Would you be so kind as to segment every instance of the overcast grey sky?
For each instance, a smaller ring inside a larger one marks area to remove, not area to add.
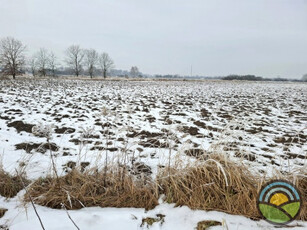
[[[0,37],[12,36],[24,42],[28,48],[28,55],[42,47],[52,50],[62,59],[64,50],[71,44],[79,44],[84,48],[92,48],[109,53],[114,60],[117,68],[122,69],[129,69],[133,65],[137,65],[143,73],[157,74],[164,74],[168,73],[186,75],[190,74],[190,66],[193,65],[193,74],[212,76],[235,74],[254,74],[269,77],[284,77],[299,78],[307,72],[307,0],[86,0],[0,0]]]

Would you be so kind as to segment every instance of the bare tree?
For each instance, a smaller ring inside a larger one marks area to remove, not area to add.
[[[38,73],[43,76],[45,77],[47,75],[47,71],[49,62],[49,55],[47,50],[43,48],[40,48],[36,55],[37,60],[36,64],[37,62]]]
[[[34,77],[36,76],[37,70],[37,65],[36,61],[37,61],[35,56],[34,56],[29,60],[28,64],[29,62],[30,69],[33,76]]]
[[[97,65],[98,61],[98,54],[96,50],[92,49],[87,49],[89,50],[85,50],[85,63],[87,67],[88,72],[91,78],[94,76],[94,71]]]
[[[53,52],[51,52],[49,56],[48,63],[49,68],[53,77],[56,75],[55,72],[58,64],[57,62],[57,58]]]
[[[139,74],[139,70],[137,66],[132,66],[130,72],[131,77],[137,77]]]
[[[82,70],[82,63],[84,56],[84,52],[80,47],[79,45],[71,45],[66,51],[66,63],[74,70],[74,74],[78,77],[80,74]]]
[[[99,58],[99,63],[101,70],[103,73],[103,77],[106,78],[107,74],[110,70],[110,69],[114,68],[114,62],[108,54],[109,53],[102,53]]]
[[[14,80],[16,76],[16,75],[21,73],[22,71],[22,67],[24,66],[25,62],[25,58],[24,53],[26,48],[22,43],[22,42],[18,40],[11,37],[5,37],[7,38],[3,38],[0,42],[0,66],[2,70],[2,73],[6,75],[12,75]]]

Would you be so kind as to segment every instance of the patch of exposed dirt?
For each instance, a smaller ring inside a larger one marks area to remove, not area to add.
[[[244,153],[237,152],[236,154],[235,152],[235,157],[242,157],[247,160],[249,161],[253,161],[252,162],[256,160],[256,158],[254,154]]]
[[[90,144],[94,142],[91,140],[84,140],[82,141],[78,139],[74,138],[75,139],[70,139],[69,142],[72,142],[76,145],[78,145],[82,143],[85,144]]]
[[[2,218],[8,210],[3,208],[0,208],[0,218]],[[0,229],[1,229],[1,228],[0,227]]]
[[[212,114],[206,109],[204,108],[202,109],[201,110],[201,116],[204,117],[208,117]]]
[[[156,139],[149,139],[145,141],[140,141],[139,144],[140,145],[146,148],[168,148],[168,147],[167,143],[163,143]]]
[[[197,223],[197,228],[195,229],[200,230],[208,230],[212,228],[210,227],[217,226],[221,226],[222,224],[221,222],[217,221],[207,220],[209,221],[202,221]]]
[[[76,162],[70,161],[69,160],[66,164],[62,165],[64,170],[65,170],[65,172],[71,171],[70,170],[75,168],[76,166]]]
[[[194,124],[195,125],[204,129],[208,128],[207,127],[205,123],[200,121],[195,121]]]
[[[36,150],[37,152],[44,153],[48,150],[52,150],[50,151],[54,152],[58,151],[59,147],[54,143],[31,143],[22,142],[24,143],[16,144],[15,146],[17,151],[22,149],[26,151],[27,153],[31,153],[32,150]]]
[[[183,132],[187,133],[193,136],[195,136],[199,134],[200,134],[199,131],[199,129],[197,127],[183,126]]]
[[[55,131],[55,133],[60,134],[64,134],[62,133],[69,134],[73,133],[76,131],[74,130],[76,129],[67,127],[63,127],[61,128],[57,128],[53,131]]]
[[[30,133],[32,133],[32,128],[36,125],[31,124],[27,124],[22,121],[13,121],[15,122],[8,123],[8,125],[6,126],[10,127],[14,127],[17,131],[18,133],[22,131]]]
[[[108,151],[113,152],[118,151],[118,148],[114,147],[108,147],[108,148],[101,146],[94,146],[89,150],[95,150],[104,151]]]
[[[147,175],[150,175],[152,172],[150,166],[149,166],[142,162],[138,162],[134,163],[131,169],[131,173],[135,175],[143,174]]]
[[[131,138],[136,137],[140,137],[141,139],[148,138],[152,138],[159,137],[163,136],[163,133],[155,133],[147,131],[141,130],[143,131],[138,132],[134,131],[133,132],[126,135],[126,136]]]

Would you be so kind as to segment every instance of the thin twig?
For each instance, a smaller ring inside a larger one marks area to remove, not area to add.
[[[39,220],[41,226],[43,230],[45,230],[44,226],[40,217],[35,206],[32,198],[25,185],[22,178],[19,174],[17,170],[16,171],[17,175],[20,179],[24,189],[25,189],[26,192],[29,196],[32,206],[34,209],[35,213]]]
[[[63,209],[66,211],[67,215],[71,221],[78,230],[80,230],[80,229],[71,217],[66,208],[64,204],[62,202],[61,204]]]

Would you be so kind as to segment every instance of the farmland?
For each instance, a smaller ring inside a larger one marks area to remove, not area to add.
[[[307,88],[306,84],[284,83],[253,83],[206,81],[201,82],[133,81],[43,81],[2,81],[0,94],[1,112],[0,120],[1,128],[1,150],[4,168],[9,171],[24,163],[28,165],[27,172],[32,179],[39,176],[43,173],[47,173],[46,168],[50,162],[46,149],[46,138],[37,136],[32,133],[32,127],[43,129],[50,128],[52,150],[56,157],[60,172],[67,162],[80,163],[87,166],[96,162],[97,157],[107,151],[111,157],[125,152],[128,158],[127,162],[142,162],[150,167],[149,171],[156,171],[158,166],[163,166],[163,159],[168,158],[170,148],[173,154],[179,153],[186,158],[195,158],[208,154],[216,148],[228,154],[241,159],[248,164],[257,166],[263,172],[272,167],[281,170],[287,170],[292,167],[305,165],[306,147]]]
[[[0,81],[0,149],[2,168],[9,173],[21,172],[29,180],[35,180],[41,177],[51,176],[56,172],[57,176],[63,176],[76,168],[83,172],[95,168],[102,171],[108,164],[124,165],[128,172],[138,178],[143,177],[155,179],[161,169],[175,166],[179,161],[182,166],[209,159],[211,154],[222,154],[245,165],[251,173],[255,173],[261,176],[273,176],[277,173],[288,173],[306,167],[307,151],[307,85],[302,83],[256,82],[232,81],[130,81],[126,80],[118,81],[60,80],[49,79],[41,80],[22,79],[13,81],[7,80]]]

